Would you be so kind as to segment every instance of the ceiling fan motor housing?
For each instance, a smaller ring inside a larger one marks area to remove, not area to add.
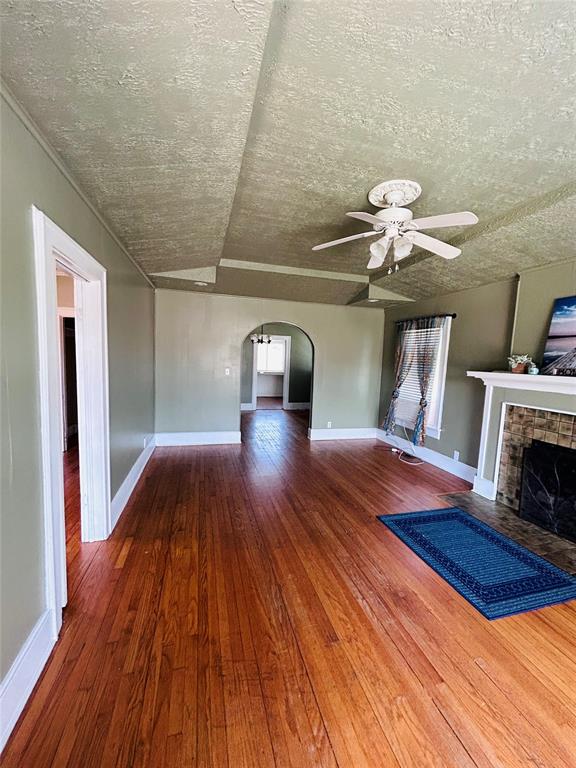
[[[412,212],[409,208],[395,207],[390,207],[379,211],[374,215],[381,220],[384,228],[393,227],[400,228],[405,226],[412,220],[413,216]],[[378,229],[378,225],[374,225],[374,229]]]

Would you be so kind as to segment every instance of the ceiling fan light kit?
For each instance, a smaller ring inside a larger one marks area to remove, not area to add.
[[[369,249],[371,257],[366,268],[375,269],[383,266],[392,245],[394,271],[398,270],[398,262],[410,255],[414,245],[446,259],[453,259],[461,254],[461,250],[449,244],[425,234],[420,230],[477,224],[478,218],[474,213],[467,211],[413,219],[412,211],[406,207],[419,197],[422,191],[419,183],[408,180],[390,180],[377,185],[368,193],[368,199],[373,205],[382,209],[374,214],[360,211],[346,213],[351,217],[372,224],[372,230],[321,244],[311,249],[315,251],[358,239],[380,235],[380,239],[371,244]],[[388,275],[393,271],[389,268]]]

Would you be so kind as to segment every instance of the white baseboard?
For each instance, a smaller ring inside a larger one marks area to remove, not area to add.
[[[116,493],[111,503],[111,531],[115,527],[143,471],[155,448],[155,439],[153,435],[147,445],[137,459]]]
[[[495,501],[497,489],[494,482],[476,475],[473,484],[473,491],[484,498]]]
[[[368,439],[376,437],[376,427],[369,428],[352,428],[330,429],[325,429],[309,428],[308,433],[309,439],[313,441],[320,440],[337,440],[360,439]]]
[[[240,407],[241,411],[251,411],[255,410],[255,409],[254,405],[250,402],[246,403],[241,403]]]
[[[175,447],[180,446],[209,445],[222,444],[237,444],[241,442],[241,435],[240,431],[215,431],[213,432],[180,432],[156,433],[156,446],[171,446]]]
[[[50,611],[46,611],[40,617],[24,643],[17,656],[0,685],[0,751],[3,749],[43,669],[57,638],[53,636],[51,615]]]
[[[376,437],[383,442],[411,453],[415,453],[418,457],[424,461],[440,468],[471,483],[473,482],[477,472],[476,468],[459,461],[453,459],[429,448],[421,446],[415,446],[405,439],[394,435],[388,435],[383,429],[378,429]]]

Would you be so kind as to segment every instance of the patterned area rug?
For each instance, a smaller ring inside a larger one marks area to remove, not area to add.
[[[576,578],[545,560],[457,507],[409,513],[379,516],[379,520],[393,532],[488,619],[500,618],[576,599]]]

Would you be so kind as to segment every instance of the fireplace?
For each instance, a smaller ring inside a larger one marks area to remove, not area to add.
[[[576,448],[576,415],[514,405],[507,405],[502,423],[501,447],[496,497],[498,501],[519,511],[522,467],[524,451],[535,441],[539,441],[568,448]]]
[[[471,371],[466,372],[469,377],[481,379],[485,386],[485,392],[477,470],[472,491],[487,499],[498,501],[517,510],[519,508],[523,450],[537,440],[568,448],[576,449],[576,377],[569,377],[545,375],[521,375],[500,371]]]
[[[519,516],[551,531],[559,536],[576,541],[576,449],[561,446],[534,439],[529,446],[524,448],[520,489]]]

